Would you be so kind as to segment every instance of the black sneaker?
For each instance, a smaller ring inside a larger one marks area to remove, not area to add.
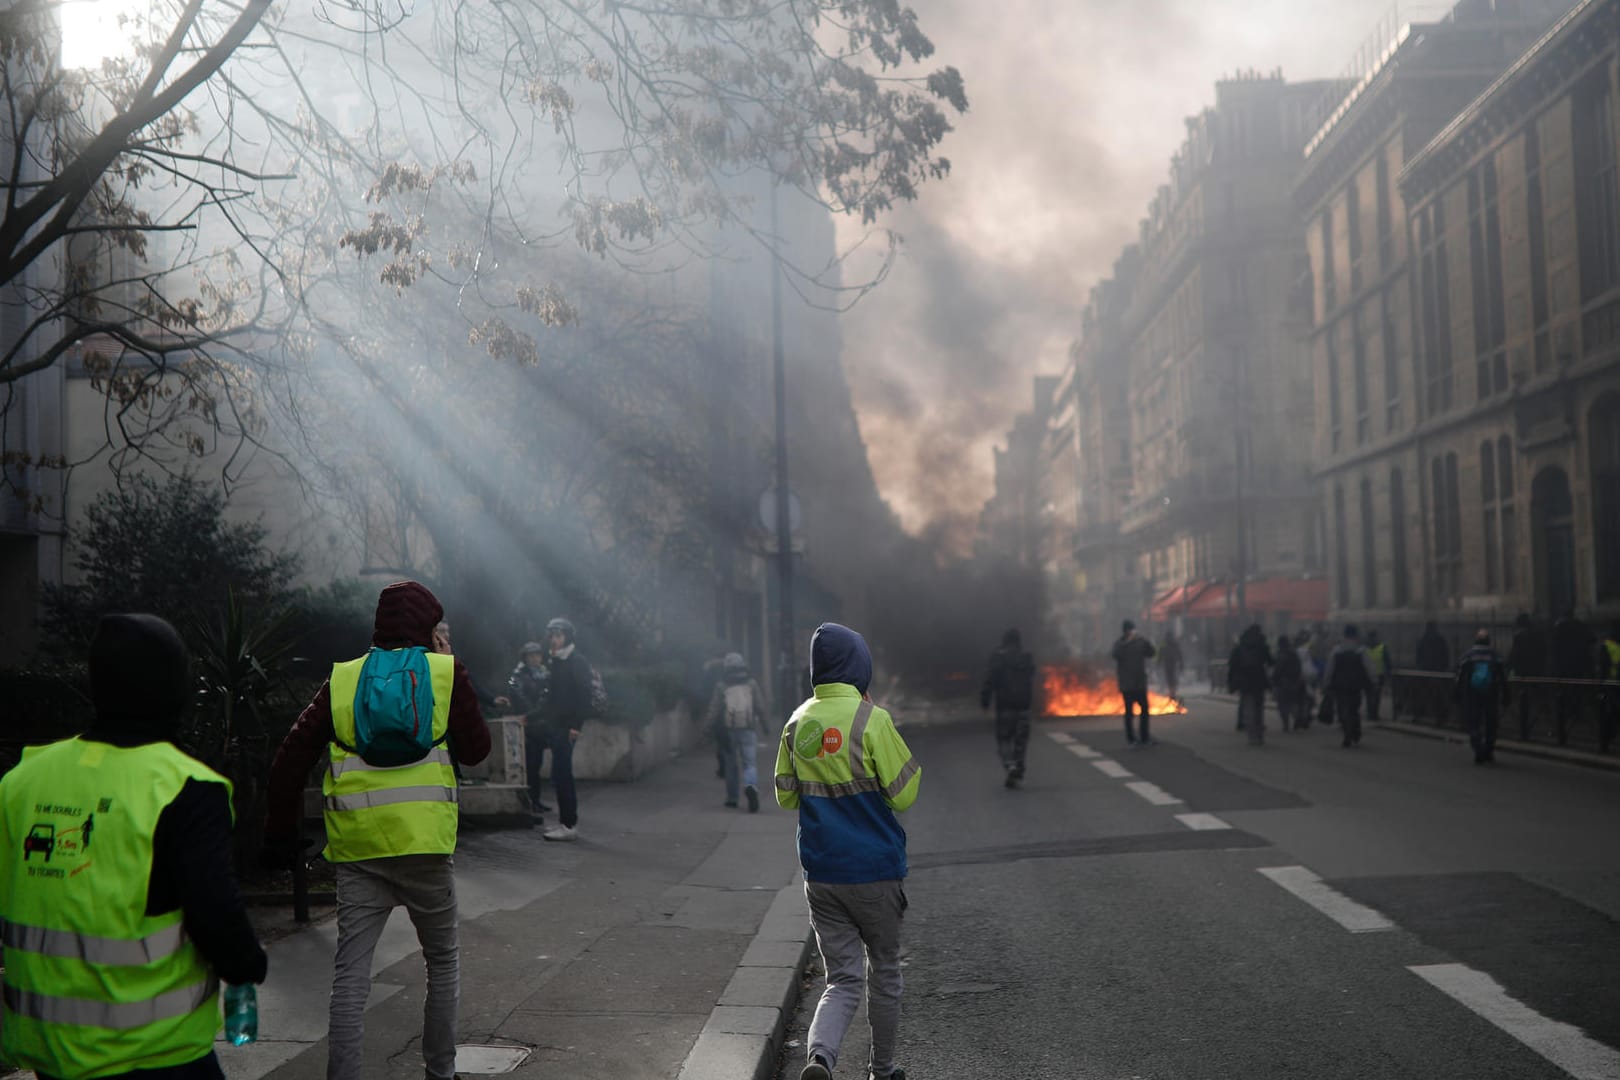
[[[870,1080],[906,1080],[906,1074],[903,1069],[897,1068],[889,1074],[887,1078],[880,1077],[875,1073],[869,1073]]]
[[[727,808],[737,808],[739,804],[737,800],[726,800],[724,804]]]
[[[759,797],[756,788],[751,785],[745,788],[745,795],[749,813],[756,813],[759,808]]]
[[[824,1058],[819,1055],[812,1055],[800,1074],[800,1080],[831,1080],[831,1074],[830,1069]]]

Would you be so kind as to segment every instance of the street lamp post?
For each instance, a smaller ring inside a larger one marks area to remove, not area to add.
[[[782,659],[781,685],[778,689],[779,712],[784,715],[792,708],[795,699],[796,661],[793,597],[792,536],[786,426],[787,404],[784,335],[782,309],[782,278],[781,257],[777,245],[781,243],[777,185],[774,181],[769,189],[772,244],[771,308],[772,312],[775,420],[775,505],[779,590],[779,642]]]

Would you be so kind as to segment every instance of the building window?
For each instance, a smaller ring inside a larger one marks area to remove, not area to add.
[[[1527,233],[1530,260],[1532,316],[1534,339],[1534,371],[1538,374],[1550,369],[1552,357],[1546,247],[1546,236],[1538,127],[1535,120],[1526,127],[1524,146],[1526,177]]]
[[[1340,606],[1350,606],[1350,578],[1345,493],[1342,485],[1336,485],[1334,491],[1334,535],[1336,587]]]
[[[1452,353],[1449,284],[1443,205],[1437,198],[1419,217],[1420,257],[1419,262],[1420,324],[1422,332],[1422,373],[1424,389],[1424,415],[1436,416],[1450,409],[1452,401]]]
[[[1353,363],[1353,387],[1356,422],[1356,445],[1363,445],[1369,440],[1371,428],[1369,395],[1368,388],[1366,347],[1361,325],[1361,311],[1357,309],[1350,318],[1352,333]]]
[[[1455,597],[1460,595],[1462,558],[1460,497],[1458,487],[1458,463],[1456,453],[1433,459],[1431,469],[1436,591],[1440,597]]]
[[[1503,435],[1498,439],[1496,460],[1498,475],[1497,493],[1500,504],[1501,550],[1501,584],[1504,592],[1513,592],[1516,588],[1517,554],[1516,513],[1512,502],[1515,490],[1513,467],[1512,441],[1509,436]]]
[[[1497,567],[1498,561],[1497,538],[1496,471],[1494,442],[1487,440],[1480,447],[1480,465],[1484,559],[1485,593],[1491,594],[1497,593]]]
[[[1342,439],[1341,416],[1341,393],[1339,363],[1336,341],[1337,326],[1330,326],[1324,335],[1327,354],[1327,372],[1330,440],[1330,449],[1334,454],[1340,450]]]
[[[1583,302],[1592,302],[1620,286],[1620,215],[1614,130],[1614,99],[1604,72],[1577,97],[1574,120],[1575,175]]]
[[[1387,288],[1380,296],[1381,337],[1383,352],[1386,434],[1395,432],[1401,425],[1401,402],[1399,360],[1399,343],[1391,293]]]
[[[1594,406],[1589,415],[1592,501],[1597,597],[1600,602],[1620,598],[1620,395],[1607,395]]]
[[[1335,275],[1335,259],[1331,207],[1323,211],[1320,221],[1320,231],[1322,255],[1322,288],[1324,321],[1337,305]]]
[[[1405,607],[1410,601],[1410,581],[1406,553],[1406,520],[1404,478],[1401,468],[1391,469],[1390,480],[1390,515],[1394,602],[1397,607]]]
[[[1507,390],[1507,367],[1505,347],[1506,323],[1497,178],[1494,158],[1488,156],[1466,180],[1469,221],[1471,286],[1477,397],[1482,400]]]
[[[1346,189],[1347,205],[1348,242],[1350,269],[1350,297],[1354,298],[1360,292],[1362,285],[1362,246],[1360,211],[1360,190],[1358,181],[1354,178]]]
[[[1376,186],[1375,201],[1376,225],[1378,241],[1380,272],[1387,275],[1394,265],[1394,233],[1392,219],[1390,180],[1387,155],[1381,150],[1376,162],[1375,178]]]
[[[1363,586],[1364,607],[1370,609],[1378,606],[1378,581],[1376,547],[1376,530],[1372,486],[1370,478],[1363,477],[1360,484],[1360,501]]]

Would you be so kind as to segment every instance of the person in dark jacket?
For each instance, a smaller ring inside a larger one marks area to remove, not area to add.
[[[1287,733],[1297,727],[1302,729],[1308,725],[1304,674],[1298,651],[1285,633],[1278,636],[1272,674],[1272,684],[1283,731]]]
[[[1268,671],[1272,668],[1274,661],[1262,630],[1258,624],[1251,624],[1240,636],[1228,659],[1227,689],[1239,695],[1238,725],[1247,732],[1249,745],[1263,744],[1265,695],[1270,686]]]
[[[1348,748],[1359,746],[1361,735],[1361,710],[1363,699],[1372,692],[1374,681],[1370,660],[1360,642],[1359,631],[1354,624],[1344,626],[1343,640],[1330,657],[1323,682],[1325,693],[1332,696],[1334,712],[1342,731],[1341,747]]]
[[[550,744],[544,726],[544,710],[548,673],[546,662],[548,651],[546,646],[534,640],[522,645],[518,662],[507,679],[508,699],[524,720],[525,777],[528,788],[533,817],[538,821],[551,809],[541,800],[543,761]]]
[[[193,691],[190,658],[182,639],[168,622],[149,614],[116,614],[101,617],[90,646],[89,675],[95,717],[82,737],[30,750],[0,784],[0,804],[12,808],[12,820],[0,822],[9,864],[0,883],[0,921],[6,921],[6,1060],[46,1077],[86,1075],[74,1070],[94,1064],[76,1057],[79,1048],[122,1056],[131,1072],[143,1080],[224,1080],[211,1044],[212,1032],[200,1035],[194,1059],[170,1066],[151,1066],[151,1060],[183,1053],[187,1046],[159,1033],[63,1025],[51,1056],[40,1057],[20,1044],[23,1024],[11,1031],[20,998],[43,997],[42,1007],[93,1009],[103,1004],[97,992],[57,998],[50,985],[29,985],[24,954],[42,950],[32,939],[17,877],[27,876],[25,836],[63,808],[49,803],[67,803],[57,761],[82,778],[109,769],[158,767],[172,777],[176,762],[188,762],[173,745]],[[55,866],[61,876],[36,879],[61,899],[62,923],[39,933],[68,939],[107,932],[99,926],[71,925],[94,909],[136,912],[148,919],[179,914],[184,934],[174,949],[194,948],[214,976],[230,984],[262,984],[268,963],[246,913],[233,869],[231,799],[224,778],[196,764],[158,813],[152,833],[138,839],[132,835],[130,808],[88,805],[80,816],[56,821]],[[149,845],[149,872],[143,876],[114,873],[116,862],[103,875],[77,873],[107,844]],[[139,985],[163,988],[163,961],[179,962],[173,953],[150,961]],[[130,961],[121,959],[105,976],[109,983]],[[81,833],[77,849],[67,849],[66,836]],[[29,806],[28,816],[15,812],[19,803]],[[53,949],[44,954],[77,960]],[[74,1047],[80,1036],[92,1041]]]
[[[1454,670],[1451,664],[1449,645],[1441,634],[1436,622],[1428,621],[1417,643],[1415,653],[1415,668],[1422,671],[1449,673]],[[1414,696],[1414,711],[1421,715],[1444,719],[1449,696],[1437,680],[1421,680],[1416,685],[1421,688]]]
[[[1570,611],[1564,611],[1554,623],[1551,634],[1550,658],[1554,676],[1563,679],[1588,679],[1593,678],[1596,640],[1590,629]],[[1557,741],[1560,746],[1567,744],[1568,729],[1577,719],[1585,698],[1585,691],[1577,687],[1559,687],[1555,699]]]
[[[1158,654],[1165,683],[1167,696],[1180,703],[1179,685],[1184,663],[1184,656],[1182,648],[1174,631],[1167,630]]]
[[[1543,631],[1535,625],[1530,614],[1521,612],[1515,619],[1515,626],[1507,662],[1509,678],[1545,676],[1547,671],[1547,639]],[[1530,707],[1532,695],[1528,689],[1521,686],[1516,703],[1520,740],[1529,740],[1531,725]]]
[[[1507,669],[1492,646],[1490,633],[1483,628],[1476,632],[1473,646],[1465,653],[1459,663],[1454,682],[1453,697],[1460,709],[1468,731],[1476,765],[1494,762],[1494,747],[1499,723],[1500,707],[1509,703],[1510,695]]]
[[[589,663],[576,650],[574,625],[565,618],[554,618],[547,625],[548,667],[547,689],[540,715],[552,757],[552,778],[558,806],[559,825],[543,832],[543,839],[550,841],[572,841],[577,839],[577,797],[572,768],[573,747],[592,711],[592,673]]]
[[[1001,647],[991,654],[980,694],[981,708],[995,707],[996,739],[1006,787],[1013,788],[1025,776],[1026,754],[1030,730],[1030,711],[1033,703],[1035,665],[1032,655],[1022,648],[1020,631],[1013,627],[1003,635]]]
[[[1113,647],[1112,656],[1116,663],[1116,678],[1123,699],[1125,728],[1128,744],[1134,747],[1155,745],[1150,732],[1147,663],[1157,653],[1151,642],[1136,633],[1134,621],[1125,620],[1122,625],[1122,636]],[[1133,705],[1140,713],[1140,740],[1137,736],[1132,717]]]

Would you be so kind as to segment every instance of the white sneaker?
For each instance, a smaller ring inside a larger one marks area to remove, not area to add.
[[[542,838],[547,841],[574,841],[578,838],[577,828],[559,825],[543,832]]]

